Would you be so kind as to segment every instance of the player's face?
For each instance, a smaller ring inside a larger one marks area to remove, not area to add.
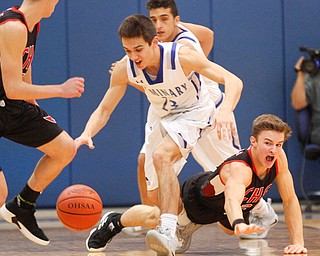
[[[265,130],[267,131],[262,131],[257,137],[257,138],[252,137],[250,138],[252,147],[255,152],[256,159],[258,160],[258,164],[266,168],[271,168],[274,163],[282,150],[282,148],[284,141],[284,133],[275,131]]]
[[[179,16],[175,17],[174,18],[172,14],[170,8],[156,8],[158,9],[154,9],[150,10],[149,15],[156,28],[158,37],[160,41],[165,42],[171,42],[175,37],[179,30],[177,25],[179,22],[180,18]]]
[[[145,69],[147,66],[152,65],[154,57],[154,47],[155,42],[154,42],[150,45],[141,37],[137,38],[122,38],[122,44],[127,56],[137,65],[139,69]]]

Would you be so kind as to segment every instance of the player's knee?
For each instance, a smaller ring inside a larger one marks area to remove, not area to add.
[[[63,150],[58,150],[58,154],[57,158],[60,159],[58,160],[67,164],[68,164],[72,161],[75,156],[77,152],[77,150],[75,142],[72,140],[68,140],[64,145]]]
[[[166,152],[160,149],[161,150],[155,150],[152,155],[152,157],[154,165],[156,168],[157,170],[157,166],[161,166],[161,165],[170,163],[170,155]]]

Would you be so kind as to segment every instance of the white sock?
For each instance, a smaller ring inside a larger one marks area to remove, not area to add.
[[[182,226],[187,226],[191,221],[188,217],[186,211],[184,207],[183,209],[179,215],[178,216],[178,224]]]
[[[161,214],[160,218],[161,222],[161,228],[164,230],[168,230],[170,231],[170,235],[173,239],[175,236],[175,235],[177,224],[178,216],[173,214],[165,213],[166,214]]]
[[[267,202],[262,198],[261,198],[257,205],[251,210],[256,214],[261,215],[259,216],[264,215],[270,214],[269,213],[269,209],[267,205]]]

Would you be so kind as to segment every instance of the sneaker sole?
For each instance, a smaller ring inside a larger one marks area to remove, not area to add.
[[[48,245],[50,241],[48,241],[42,240],[32,234],[22,223],[18,221],[18,224],[12,222],[12,218],[16,217],[16,215],[15,215],[8,210],[4,204],[0,209],[0,214],[4,220],[17,226],[19,230],[25,237],[33,242],[34,242],[41,245],[46,246]]]
[[[175,256],[175,253],[173,252],[169,249],[167,249],[166,242],[167,242],[165,238],[159,237],[158,233],[156,230],[152,230],[148,232],[145,239],[147,244],[150,248],[151,249],[157,252],[157,256]]]
[[[94,249],[96,248],[89,248],[88,245],[89,239],[91,235],[96,229],[97,228],[95,228],[91,230],[89,235],[87,239],[86,240],[86,247],[89,252],[100,252],[106,249],[107,247],[107,243],[106,246],[100,248]]]

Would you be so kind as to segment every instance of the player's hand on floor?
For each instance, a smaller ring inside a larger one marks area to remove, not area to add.
[[[249,234],[258,232],[262,232],[266,230],[265,229],[259,226],[254,224],[250,224],[248,225],[244,223],[240,223],[235,226],[235,230],[234,231],[235,235]]]
[[[292,244],[294,245],[290,245],[284,248],[284,253],[285,255],[290,254],[302,254],[306,255],[308,252],[306,248],[301,244]]]

